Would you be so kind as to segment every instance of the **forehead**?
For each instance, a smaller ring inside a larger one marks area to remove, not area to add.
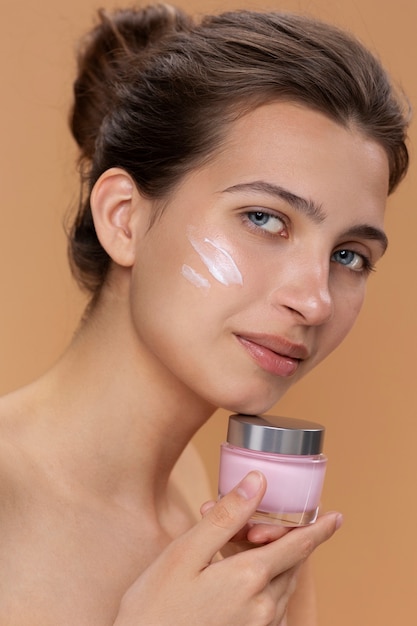
[[[298,103],[278,101],[258,107],[231,123],[226,131],[223,144],[218,155],[236,152],[251,147],[252,167],[256,158],[263,159],[269,155],[278,158],[301,158],[304,154],[306,158],[316,155],[319,149],[327,148],[327,152],[319,152],[324,162],[330,165],[336,156],[339,163],[347,162],[352,155],[362,156],[364,160],[373,161],[378,169],[381,165],[386,169],[385,173],[388,179],[388,158],[382,146],[377,142],[369,137],[353,124],[344,126],[322,113]],[[243,165],[247,152],[240,155],[240,159]]]
[[[344,203],[350,206],[384,207],[388,192],[389,169],[388,158],[381,145],[365,136],[360,130],[353,127],[345,127],[324,115],[305,106],[287,102],[277,102],[259,107],[230,124],[221,147],[214,156],[209,166],[211,179],[220,189],[229,187],[231,179],[234,185],[259,180],[284,186],[294,193],[323,206],[328,210],[336,203]]]

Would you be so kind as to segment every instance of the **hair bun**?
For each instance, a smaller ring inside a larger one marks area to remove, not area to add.
[[[109,13],[102,9],[98,11],[99,22],[81,43],[77,58],[77,75],[74,84],[74,100],[69,121],[72,134],[80,149],[80,161],[89,161],[93,158],[96,140],[102,121],[111,108],[115,91],[114,85],[119,81],[130,58],[139,55],[146,49],[160,41],[163,37],[172,33],[189,30],[193,26],[192,19],[179,9],[166,4],[159,4],[140,9],[122,9]]]

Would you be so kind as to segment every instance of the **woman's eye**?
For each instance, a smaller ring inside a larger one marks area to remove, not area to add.
[[[351,270],[359,272],[368,272],[373,269],[372,265],[368,258],[363,255],[348,249],[342,249],[334,252],[331,258],[333,262],[334,261],[349,268]]]
[[[261,211],[253,211],[246,214],[248,218],[254,225],[271,234],[279,234],[285,231],[286,227],[285,223],[281,218],[276,215]]]

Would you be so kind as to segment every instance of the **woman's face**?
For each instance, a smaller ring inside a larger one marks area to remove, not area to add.
[[[178,380],[213,405],[244,413],[261,413],[269,409],[295,381],[301,378],[339,345],[353,325],[363,301],[369,271],[382,255],[386,244],[383,221],[388,184],[388,162],[384,149],[358,132],[344,128],[319,113],[291,103],[274,103],[259,108],[232,124],[223,147],[207,165],[190,173],[170,198],[162,214],[139,243],[131,281],[133,316],[137,335],[144,346]]]

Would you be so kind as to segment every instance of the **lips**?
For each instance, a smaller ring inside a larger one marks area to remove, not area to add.
[[[242,346],[259,366],[266,371],[274,375],[282,377],[289,377],[295,374],[301,361],[305,360],[309,355],[307,348],[302,344],[293,343],[281,337],[263,334],[255,335],[235,335]]]

